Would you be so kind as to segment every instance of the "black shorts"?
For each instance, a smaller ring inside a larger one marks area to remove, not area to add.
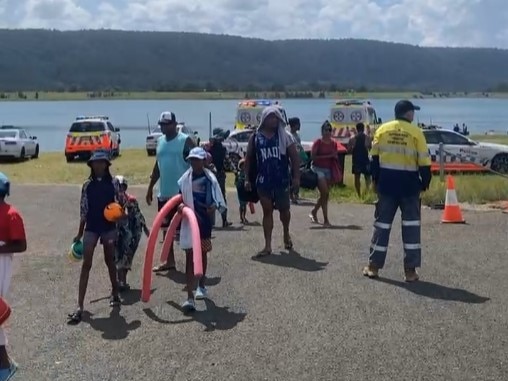
[[[176,207],[170,210],[164,219],[162,224],[161,227],[165,229],[167,229],[168,228],[171,221],[177,212],[178,210],[178,204]],[[170,199],[164,199],[162,200],[158,198],[158,211],[160,211],[169,200]],[[178,227],[177,226],[177,231],[181,230],[180,229],[180,223]]]
[[[290,191],[289,187],[285,188],[281,188],[272,190],[264,190],[260,188],[257,189],[259,197],[266,198],[270,199],[273,203],[274,209],[281,211],[286,211],[290,209]]]
[[[368,163],[354,163],[352,167],[352,174],[358,175],[362,175],[369,176],[370,174],[370,164]]]

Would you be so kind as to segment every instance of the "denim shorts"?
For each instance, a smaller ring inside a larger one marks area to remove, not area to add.
[[[323,178],[327,180],[331,180],[331,169],[313,166],[311,168],[313,172],[314,172],[317,174],[318,178],[319,179]]]

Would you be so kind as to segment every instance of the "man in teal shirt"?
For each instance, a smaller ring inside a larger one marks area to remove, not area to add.
[[[186,158],[191,150],[194,146],[192,139],[178,130],[176,117],[174,113],[166,111],[161,114],[158,122],[161,128],[162,136],[158,139],[156,151],[156,161],[152,173],[146,197],[147,204],[151,205],[153,198],[153,188],[159,180],[158,207],[159,212],[167,201],[173,197],[179,194],[178,180],[186,172],[189,167]],[[175,262],[173,245],[171,245],[170,251],[167,262],[152,269],[156,272],[165,271],[175,269]],[[177,211],[177,207],[169,212],[164,221],[162,226],[163,230],[163,239],[172,219]]]

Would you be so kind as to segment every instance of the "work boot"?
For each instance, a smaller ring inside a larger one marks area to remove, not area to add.
[[[363,271],[363,275],[373,279],[378,277],[378,273],[379,269],[374,265],[372,264],[367,265],[369,266],[364,267]]]
[[[415,268],[405,268],[405,281],[408,282],[414,282],[419,280],[419,278],[418,273],[417,273]]]

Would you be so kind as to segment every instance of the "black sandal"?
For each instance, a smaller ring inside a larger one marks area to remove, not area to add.
[[[68,314],[68,324],[77,324],[81,322],[82,320],[82,315],[83,311],[81,309],[77,309],[76,311],[70,314]]]
[[[111,295],[110,300],[109,298],[109,303],[110,307],[115,307],[120,305],[121,301],[118,295]]]
[[[291,238],[289,237],[288,239],[284,241],[284,246],[286,250],[292,250],[293,248],[293,244]]]

